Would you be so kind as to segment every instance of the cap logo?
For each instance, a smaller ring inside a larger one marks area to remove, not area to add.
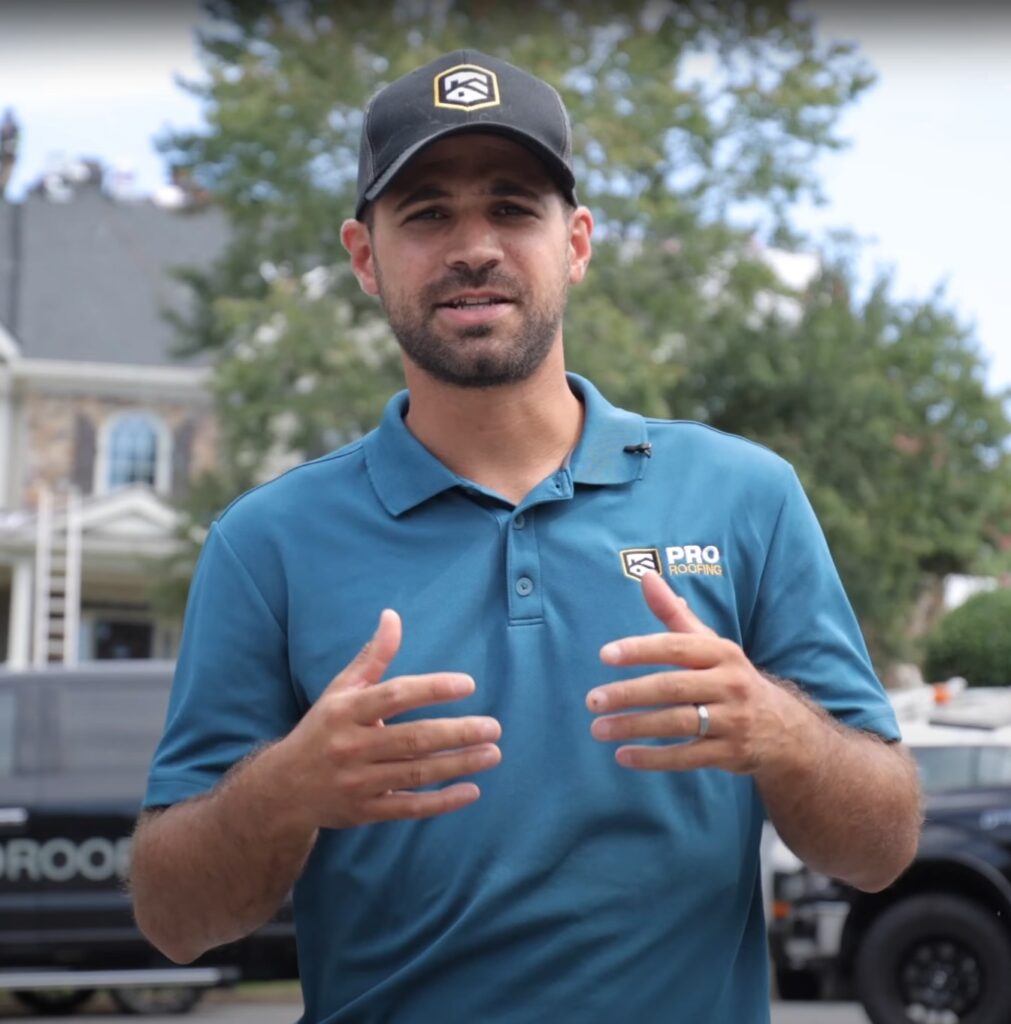
[[[464,64],[445,70],[434,78],[434,102],[436,107],[469,111],[500,105],[500,100],[498,83],[495,73],[476,65]]]

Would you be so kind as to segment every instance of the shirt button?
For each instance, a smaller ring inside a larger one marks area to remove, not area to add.
[[[512,525],[514,529],[523,530],[527,522],[523,513],[518,513],[513,519]]]
[[[515,589],[520,596],[529,596],[532,592],[534,588],[533,581],[529,578],[524,576],[519,578],[516,583]]]

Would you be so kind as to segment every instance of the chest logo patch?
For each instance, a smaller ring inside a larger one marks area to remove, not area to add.
[[[623,572],[628,577],[639,580],[648,571],[653,571],[659,574],[664,573],[658,549],[654,548],[632,548],[620,550],[620,554]]]
[[[468,111],[501,105],[496,74],[477,65],[465,64],[456,66],[440,73],[434,80],[434,102],[436,107]]]
[[[687,575],[708,576],[724,576],[724,571],[720,549],[714,544],[683,544],[664,547],[662,557],[659,548],[645,547],[624,549],[619,552],[623,571],[627,577],[638,580],[649,570],[674,577]]]

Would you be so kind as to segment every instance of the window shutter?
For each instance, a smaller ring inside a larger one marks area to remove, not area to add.
[[[187,418],[177,428],[173,437],[172,464],[172,478],[171,489],[173,497],[185,497],[189,492],[191,455],[196,427],[196,421],[192,418]]]
[[[96,432],[91,420],[85,415],[78,413],[75,418],[75,436],[71,480],[81,494],[90,494],[94,489],[94,480],[96,445]]]

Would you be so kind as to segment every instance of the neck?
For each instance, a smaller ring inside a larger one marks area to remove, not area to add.
[[[517,503],[538,483],[557,469],[580,437],[583,419],[582,405],[569,388],[560,355],[555,359],[552,354],[532,377],[516,384],[485,388],[463,388],[438,382],[408,363],[404,365],[411,401],[405,423],[422,444],[454,472]]]

